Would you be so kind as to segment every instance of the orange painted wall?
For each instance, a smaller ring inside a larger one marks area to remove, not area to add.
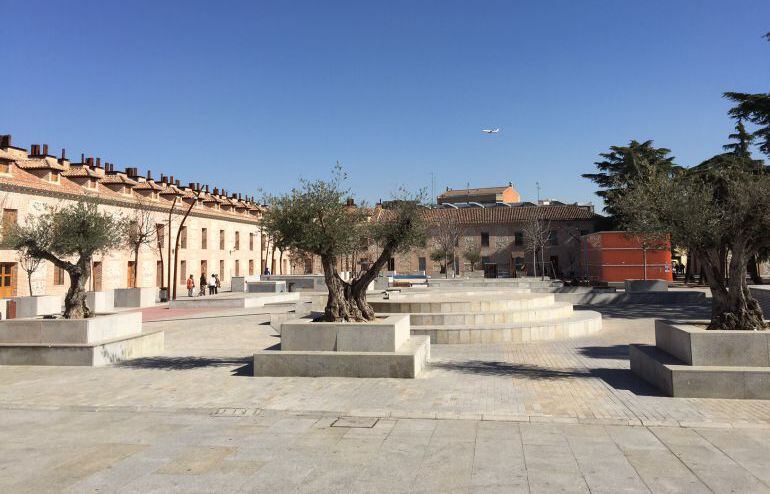
[[[621,282],[627,279],[641,279],[645,278],[644,267],[644,253],[641,240],[625,232],[596,232],[582,237],[581,242],[583,262],[586,266],[588,276],[591,281],[610,282]],[[670,242],[666,242],[657,248],[647,250],[647,279],[659,279],[672,281]]]

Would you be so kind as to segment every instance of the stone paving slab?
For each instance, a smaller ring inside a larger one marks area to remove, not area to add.
[[[224,418],[209,414],[187,413],[0,409],[0,421],[4,426],[0,452],[0,492],[369,492],[587,492],[598,493],[639,492],[770,492],[770,430],[659,427],[465,420],[409,419],[380,420],[371,428],[332,427],[340,417],[270,411]]]

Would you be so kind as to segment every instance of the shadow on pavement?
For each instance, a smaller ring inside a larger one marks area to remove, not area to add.
[[[644,304],[626,304],[624,305],[575,305],[574,310],[590,310],[600,312],[603,317],[632,319],[643,318],[668,319],[710,319],[711,304],[656,305]]]
[[[627,390],[637,395],[652,396],[662,396],[658,391],[637,377],[628,369],[597,368],[580,370],[574,369],[555,369],[529,364],[517,364],[508,362],[492,361],[471,360],[467,361],[440,361],[429,363],[430,367],[467,374],[543,380],[574,378],[599,378],[616,390]]]
[[[617,344],[619,345],[603,346],[590,346],[580,347],[577,349],[579,354],[586,357],[594,359],[604,359],[629,360],[629,350],[627,344]]]
[[[248,364],[252,357],[239,357],[235,358],[223,357],[199,357],[195,356],[167,357],[159,356],[157,357],[145,357],[125,361],[115,364],[116,367],[147,369],[172,370],[186,370],[213,367],[224,367]]]

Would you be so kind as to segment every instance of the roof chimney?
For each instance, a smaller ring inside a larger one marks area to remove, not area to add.
[[[61,161],[67,160],[66,159],[66,149],[64,148],[62,148],[61,153]]]
[[[99,157],[96,158],[95,168],[101,168],[101,158]]]
[[[0,147],[5,148],[10,147],[11,145],[12,137],[9,133],[8,135],[0,135]]]
[[[161,174],[160,179],[161,183],[166,184],[168,180],[167,181],[167,177],[163,174]]]
[[[43,154],[44,156],[48,154],[48,146],[47,144],[43,144],[42,156]]]
[[[178,179],[175,182],[175,184],[178,188],[180,185],[180,180]]]
[[[148,181],[151,180],[152,180],[152,173],[150,169],[149,170],[148,168],[146,177]]]

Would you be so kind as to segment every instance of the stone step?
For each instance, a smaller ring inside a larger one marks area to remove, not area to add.
[[[475,299],[467,300],[453,299],[449,297],[443,297],[438,300],[434,299],[422,301],[416,296],[401,300],[375,300],[368,302],[376,312],[387,313],[444,313],[455,312],[459,313],[480,312],[495,312],[552,306],[554,302],[554,294],[522,294],[511,298],[503,298],[479,297]]]
[[[411,313],[411,324],[419,326],[474,325],[497,324],[521,322],[556,319],[570,316],[573,312],[573,306],[568,303],[560,302],[548,306],[513,310],[434,313]]]
[[[694,366],[688,365],[654,346],[649,345],[631,344],[629,350],[631,372],[658,389],[667,396],[697,398],[770,399],[770,367],[704,366]]]
[[[568,317],[527,322],[521,322],[475,325],[445,325],[441,326],[431,325],[411,325],[411,331],[412,335],[427,335],[431,337],[431,344],[460,344],[543,341],[563,339],[586,336],[601,330],[602,325],[601,314],[594,311],[575,311]]]

